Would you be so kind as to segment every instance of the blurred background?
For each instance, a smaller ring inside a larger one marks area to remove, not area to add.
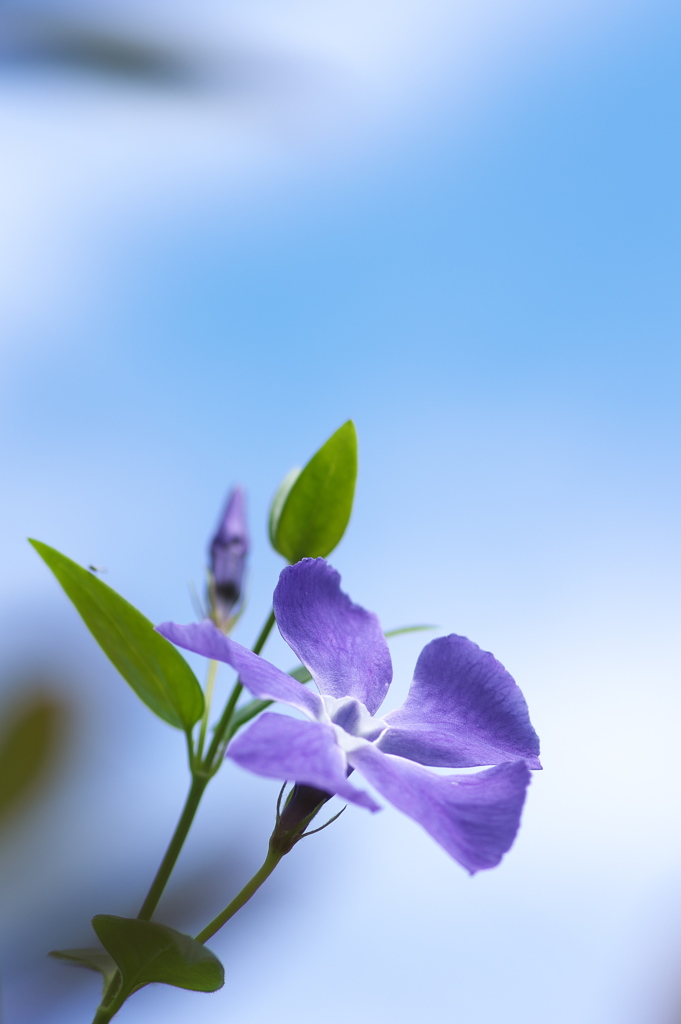
[[[283,473],[306,459],[349,416],[358,424],[361,466],[354,517],[334,560],[353,599],[378,613],[387,629],[419,621],[468,635],[506,664],[525,692],[543,747],[544,773],[535,775],[518,840],[499,868],[470,878],[412,822],[391,809],[373,817],[353,807],[333,827],[298,847],[247,909],[210,944],[226,964],[226,988],[211,997],[158,987],[138,993],[120,1013],[121,1022],[355,1023],[676,1024],[681,1020],[681,930],[679,413],[681,8],[670,0],[429,0],[165,2],[154,0],[14,0],[0,12],[0,339],[3,502],[0,667],[0,737],[30,735],[45,755],[41,778],[0,790],[0,932],[3,1023],[42,1024],[91,1020],[100,987],[98,977],[45,958],[47,949],[91,945],[93,913],[136,914],[175,822],[187,785],[182,736],[151,715],[116,675],[25,538],[32,535],[105,572],[104,578],[155,621],[192,619],[191,584],[203,591],[207,544],[230,484],[247,487],[253,545],[247,609],[235,638],[250,645],[261,626],[282,563],[265,540],[268,503]],[[225,904],[262,861],[278,786],[227,766],[214,783],[160,910],[162,921],[195,932]],[[394,639],[394,705],[402,700],[424,636]],[[268,652],[286,669],[293,661],[279,641]]]

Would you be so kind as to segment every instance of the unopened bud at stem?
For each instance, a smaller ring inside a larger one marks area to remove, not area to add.
[[[231,491],[219,525],[210,545],[210,573],[209,598],[213,617],[219,627],[223,628],[227,626],[234,609],[241,599],[247,557],[249,549],[249,539],[246,522],[244,492],[238,487]]]

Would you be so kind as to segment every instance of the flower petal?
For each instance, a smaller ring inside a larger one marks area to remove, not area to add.
[[[274,606],[278,627],[283,637],[313,676],[321,693],[338,698],[349,696],[356,698],[373,714],[383,702],[392,678],[392,667],[389,651],[377,617],[352,602],[340,588],[340,575],[323,559],[305,559],[283,570],[274,594]]]
[[[178,646],[209,658],[224,662],[236,669],[243,684],[254,696],[288,704],[314,719],[326,718],[322,700],[316,693],[257,655],[227,637],[210,621],[185,625],[167,622],[155,627],[159,633]]]
[[[446,851],[472,874],[479,870],[495,867],[512,845],[518,829],[530,773],[524,761],[503,764],[471,775],[442,776],[403,758],[385,754],[372,744],[365,744],[350,752],[349,760],[386,799],[421,825]]]
[[[382,750],[431,766],[446,767],[471,767],[524,759],[530,768],[542,768],[538,759],[539,740],[531,724],[523,695],[511,676],[495,658],[464,637],[453,635],[431,641],[423,650],[417,662],[413,681],[405,704],[384,716],[389,727],[377,743]]]
[[[353,786],[347,779],[347,759],[336,741],[334,727],[322,723],[298,720],[282,715],[264,712],[251,727],[234,739],[227,749],[227,756],[244,768],[264,776],[301,783],[334,794],[376,812],[380,807],[369,794]]]

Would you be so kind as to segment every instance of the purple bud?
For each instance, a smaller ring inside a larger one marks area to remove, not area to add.
[[[210,567],[211,573],[210,596],[211,605],[217,622],[221,625],[226,624],[234,608],[240,600],[247,556],[249,548],[249,538],[246,525],[244,492],[237,486],[230,493],[219,525],[210,546]]]
[[[296,783],[290,793],[282,811],[277,813],[277,821],[270,840],[270,849],[282,855],[286,855],[303,836],[309,824],[327,801],[331,799],[333,794],[309,786]]]

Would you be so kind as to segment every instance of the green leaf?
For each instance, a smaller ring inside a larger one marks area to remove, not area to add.
[[[0,736],[0,821],[34,795],[40,784],[50,776],[58,747],[61,727],[67,711],[53,696],[35,694],[22,705],[10,710],[7,721]]]
[[[96,915],[92,923],[98,937],[119,968],[122,978],[122,991],[116,996],[119,1000],[122,993],[129,994],[148,983],[162,983],[196,991],[214,992],[224,985],[224,970],[216,956],[203,945],[191,937],[159,923],[106,915]]]
[[[97,948],[78,948],[74,949],[58,950],[49,952],[50,956],[90,970],[97,971],[103,975],[104,990],[106,990],[118,971],[117,965],[110,955],[105,950]]]
[[[387,639],[413,632],[432,630],[439,628],[433,625],[413,625],[385,631],[384,635]]]
[[[273,499],[269,516],[269,534],[272,545],[276,548],[276,538],[280,516],[289,493],[295,482],[302,472],[301,467],[297,467],[290,470],[283,479]]]
[[[305,557],[326,557],[338,544],[346,529],[351,515],[357,471],[357,438],[353,422],[349,420],[335,432],[294,479],[290,473],[281,486],[273,502],[270,520],[270,534],[273,547],[292,564]]]
[[[202,690],[191,669],[173,645],[155,631],[152,623],[133,606],[97,577],[49,546],[35,540],[29,541],[53,572],[96,640],[121,674],[148,707],[169,724],[187,731],[198,721],[203,712],[204,702]]]

